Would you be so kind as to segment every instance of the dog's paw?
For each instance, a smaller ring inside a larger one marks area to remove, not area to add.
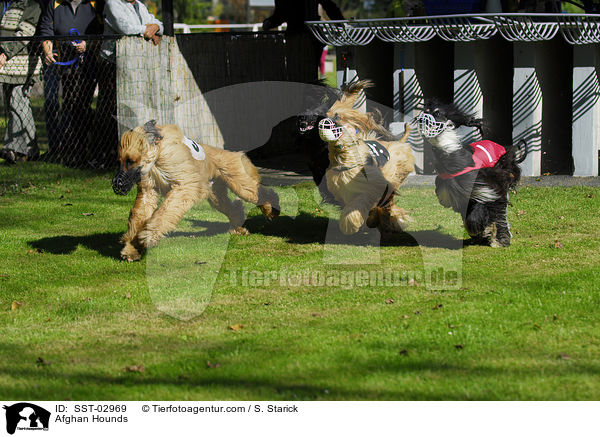
[[[357,233],[364,224],[364,220],[359,210],[355,210],[348,213],[343,214],[340,218],[339,227],[342,233],[346,235],[351,235]]]
[[[137,261],[141,259],[141,255],[139,251],[132,245],[130,243],[126,243],[126,244],[123,248],[120,253],[122,259],[131,262]]]
[[[274,207],[269,203],[265,203],[267,204],[259,205],[259,207],[264,215],[270,220],[274,219],[280,215],[280,210]]]
[[[239,227],[231,228],[229,231],[230,234],[235,235],[250,235],[250,233],[246,228],[242,226],[237,226]]]

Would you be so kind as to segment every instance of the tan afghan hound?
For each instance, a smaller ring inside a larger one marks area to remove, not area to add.
[[[326,172],[327,187],[337,200],[343,207],[340,218],[339,227],[344,234],[355,234],[365,224],[369,227],[376,227],[382,232],[398,232],[404,229],[409,219],[407,212],[393,203],[396,191],[414,169],[414,159],[410,145],[406,142],[410,130],[407,126],[402,137],[397,139],[379,123],[371,113],[363,113],[353,107],[362,90],[373,85],[368,81],[359,81],[347,89],[339,100],[334,103],[327,113],[327,117],[319,122],[319,134],[328,144],[330,165]]]
[[[140,260],[142,250],[156,245],[163,236],[174,229],[187,211],[196,203],[206,198],[213,207],[227,216],[230,223],[230,233],[249,234],[243,226],[245,218],[242,202],[238,199],[233,202],[228,196],[228,188],[242,199],[258,205],[265,216],[270,219],[279,215],[279,202],[277,194],[272,190],[261,185],[257,169],[242,152],[232,152],[205,145],[200,145],[185,137],[176,125],[158,126],[153,119],[144,125],[123,133],[119,149],[120,169],[111,182],[115,193],[125,196],[136,183],[138,191],[135,203],[130,213],[128,229],[121,239],[124,244],[120,257],[129,261]],[[161,195],[166,197],[157,209]]]

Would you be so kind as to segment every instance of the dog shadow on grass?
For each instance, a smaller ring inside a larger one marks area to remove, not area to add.
[[[59,236],[43,238],[33,241],[28,242],[29,246],[36,250],[48,253],[59,255],[72,254],[80,245],[98,253],[103,256],[116,259],[120,259],[121,244],[119,240],[123,233],[97,233],[85,236]]]
[[[320,243],[363,246],[372,245],[410,247],[420,246],[460,250],[463,246],[463,240],[441,232],[437,230],[423,230],[404,232],[396,234],[385,234],[377,241],[373,242],[373,233],[379,236],[377,232],[372,230],[370,234],[360,232],[350,236],[343,235],[337,231],[337,221],[332,222],[336,229],[334,235],[327,235],[329,222],[327,217],[318,217],[302,212],[295,217],[281,216],[269,223],[263,216],[254,216],[247,219],[244,226],[252,233],[283,238],[289,243],[298,244],[305,244]]]

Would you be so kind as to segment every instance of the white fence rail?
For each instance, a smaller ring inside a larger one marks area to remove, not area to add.
[[[468,14],[402,18],[323,21],[306,22],[312,32],[322,43],[336,46],[353,45],[366,45],[376,37],[385,42],[420,42],[429,40],[436,35],[447,41],[463,42],[487,39],[498,33],[508,40],[518,42],[532,42],[552,39],[559,31],[568,43],[575,45],[596,43],[600,42],[600,14],[530,14],[509,13],[505,14]]]

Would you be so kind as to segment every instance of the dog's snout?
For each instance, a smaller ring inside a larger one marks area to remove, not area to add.
[[[140,178],[140,169],[138,168],[134,170],[125,171],[121,169],[117,172],[113,178],[112,183],[113,190],[115,194],[122,195],[126,195],[139,180]]]

